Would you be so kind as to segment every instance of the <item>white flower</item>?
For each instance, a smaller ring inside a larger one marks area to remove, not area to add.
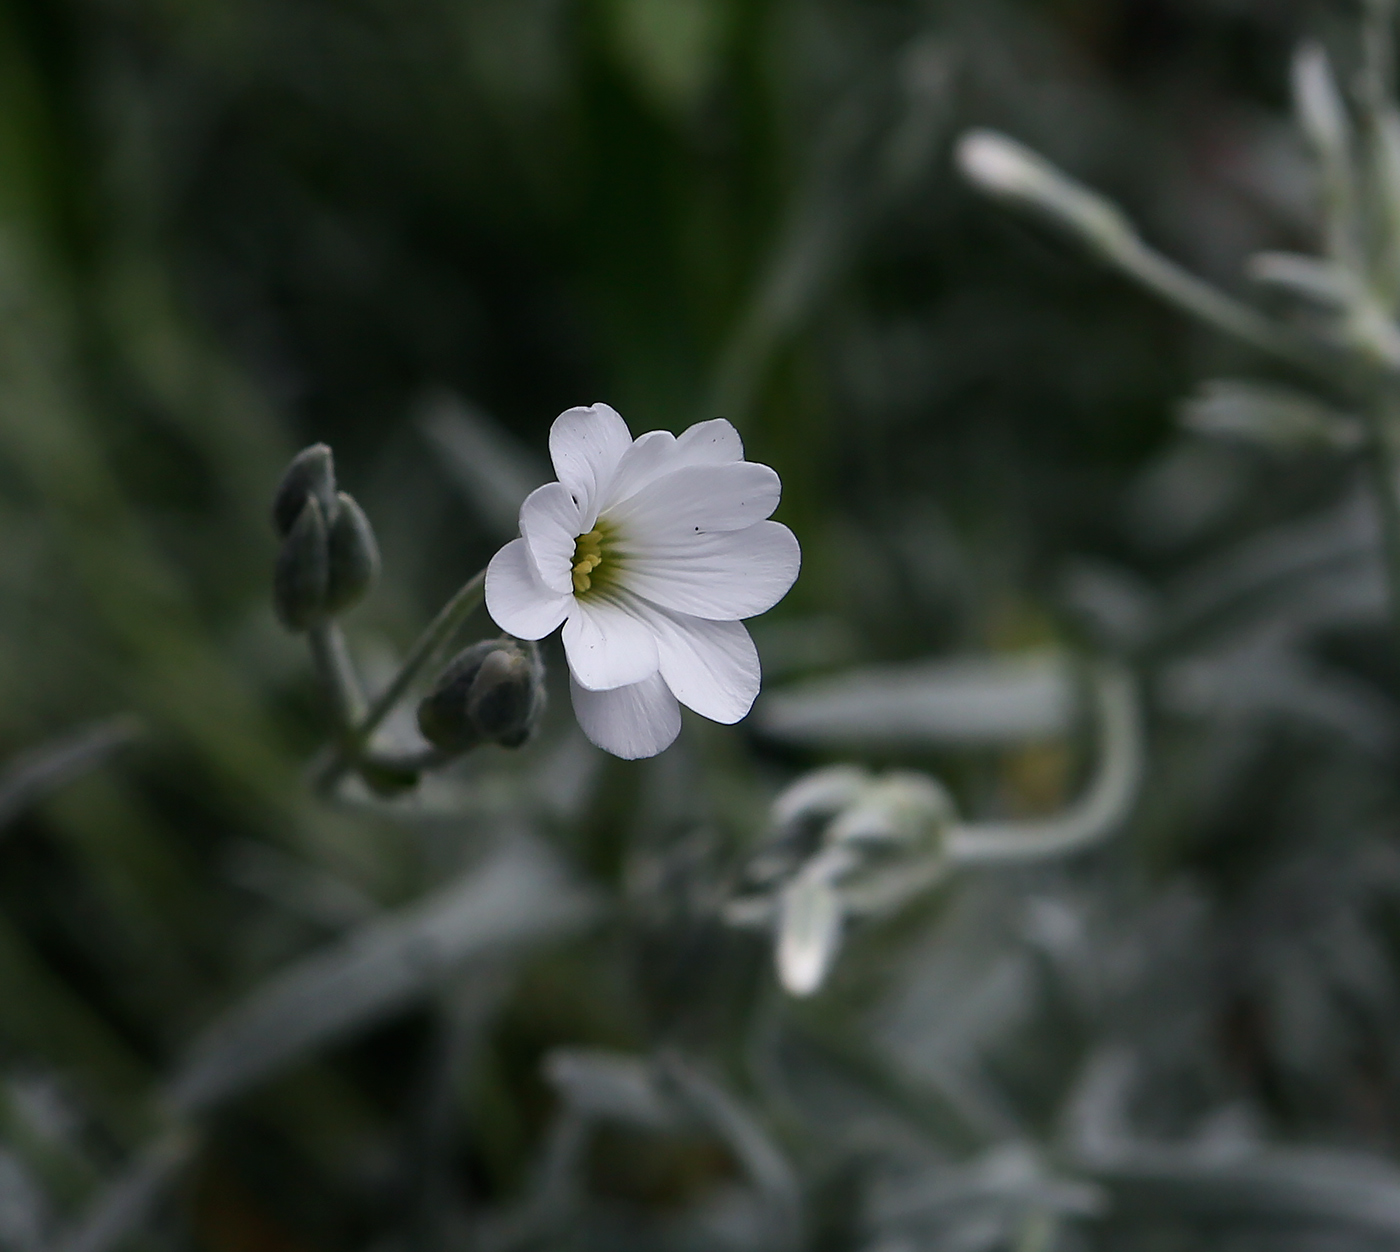
[[[801,559],[797,540],[784,525],[767,520],[780,499],[780,478],[767,466],[745,461],[739,433],[723,418],[698,423],[678,437],[656,430],[634,440],[621,416],[605,403],[564,411],[550,429],[550,452],[559,481],[539,487],[520,508],[521,537],[501,548],[488,567],[485,592],[488,610],[501,629],[521,639],[540,639],[562,624],[574,709],[586,736],[605,750],[628,760],[657,754],[672,743],[680,727],[679,702],[716,722],[735,723],[748,712],[761,684],[758,656],[742,620],[777,604],[796,578]]]

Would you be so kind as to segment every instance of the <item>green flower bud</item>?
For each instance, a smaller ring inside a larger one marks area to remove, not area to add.
[[[418,705],[418,725],[425,738],[444,752],[461,753],[483,742],[494,742],[506,747],[518,747],[529,739],[542,714],[545,700],[543,667],[536,644],[505,638],[480,642],[464,650],[445,668],[430,694]]]
[[[307,630],[325,617],[329,578],[329,549],[327,531],[321,506],[315,496],[307,496],[301,510],[285,537],[277,558],[274,574],[274,606],[279,618],[288,629],[297,632]]]
[[[287,537],[301,515],[307,498],[316,498],[321,508],[323,521],[332,522],[337,511],[336,486],[331,448],[323,443],[317,443],[302,450],[290,463],[276,491],[273,506],[273,522],[278,535]]]
[[[376,578],[379,567],[379,553],[373,530],[363,511],[350,495],[340,491],[336,496],[337,508],[329,528],[328,543],[328,580],[326,608],[329,613],[340,612],[361,600]]]

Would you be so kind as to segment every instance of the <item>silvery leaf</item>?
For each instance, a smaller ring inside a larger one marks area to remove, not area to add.
[[[1201,390],[1181,406],[1180,421],[1196,433],[1244,440],[1283,450],[1302,450],[1313,446],[1347,452],[1359,449],[1366,435],[1359,419],[1326,406],[1306,393],[1284,386],[1231,379],[1220,379],[1205,383]]]
[[[812,993],[820,986],[837,952],[842,926],[842,910],[839,895],[829,879],[804,873],[783,890],[780,898],[776,960],[780,982],[791,995],[804,996]]]
[[[429,990],[459,964],[473,957],[577,930],[594,914],[594,900],[566,879],[552,855],[541,845],[521,838],[509,843],[464,877],[423,901],[351,932],[346,938],[297,962],[258,988],[203,1035],[167,1090],[173,1107],[191,1113],[233,1096],[312,1050],[384,1017]]]
[[[653,1067],[648,1061],[631,1055],[590,1048],[558,1048],[549,1053],[544,1062],[545,1075],[558,1092],[579,1112],[591,1117],[612,1119],[658,1130],[676,1129],[688,1120],[670,1097],[658,1087]]]
[[[916,742],[972,745],[999,744],[1062,735],[1073,724],[1077,702],[1069,667],[1062,653],[1046,649],[1007,656],[964,657],[909,665],[873,666],[788,687],[762,698],[756,710],[757,725],[768,735],[785,741],[813,745],[878,746]]]

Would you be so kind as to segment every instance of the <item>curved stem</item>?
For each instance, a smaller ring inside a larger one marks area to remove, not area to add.
[[[424,669],[440,656],[460,628],[484,600],[485,572],[484,568],[457,591],[418,638],[391,682],[370,704],[367,713],[353,722],[340,748],[319,772],[316,785],[323,790],[329,789],[364,751],[371,737]]]
[[[1127,816],[1136,797],[1143,771],[1143,740],[1140,712],[1134,680],[1121,666],[1102,662],[1093,672],[1094,704],[1099,724],[1100,761],[1095,778],[1079,801],[1059,816],[1042,820],[956,825],[947,833],[944,848],[950,862],[963,865],[1034,861],[1081,851],[1110,836]]]
[[[310,628],[307,637],[316,671],[330,701],[338,738],[346,740],[359,720],[364,715],[365,699],[347,647],[344,635],[338,623],[332,620]]]
[[[1107,256],[1127,275],[1163,299],[1218,330],[1296,368],[1304,368],[1330,383],[1337,383],[1343,367],[1321,346],[1300,336],[1217,289],[1151,248],[1136,235],[1102,245]]]

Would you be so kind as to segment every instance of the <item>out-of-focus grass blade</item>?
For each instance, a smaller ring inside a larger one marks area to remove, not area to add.
[[[1296,389],[1238,379],[1217,379],[1208,382],[1179,408],[1182,424],[1199,433],[1242,440],[1283,451],[1295,451],[1322,448],[1346,453],[1361,448],[1366,434],[1362,423],[1353,415],[1339,412]]]
[[[45,1244],[45,1232],[49,1224],[49,1202],[37,1181],[20,1157],[0,1147],[0,1245],[8,1252],[40,1252]]]
[[[269,981],[207,1031],[168,1088],[169,1101],[179,1112],[195,1112],[235,1095],[309,1051],[380,1018],[424,992],[461,962],[493,949],[535,941],[578,929],[594,914],[595,901],[565,878],[557,862],[538,844],[519,840],[494,853],[485,864],[425,901],[351,933],[348,938],[293,965]]]
[[[139,720],[129,715],[118,715],[24,752],[10,761],[0,772],[0,832],[36,801],[102,764],[139,734]]]
[[[24,937],[0,918],[0,1038],[42,1059],[68,1076],[117,1142],[134,1143],[149,1132],[149,1117],[144,1108],[144,1093],[149,1090],[151,1074],[109,1024],[69,989],[67,983],[33,951]]]
[[[1264,1218],[1280,1222],[1306,1221],[1356,1227],[1392,1238],[1400,1236],[1400,1170],[1378,1158],[1343,1151],[1271,1149],[1227,1159],[1188,1150],[1134,1144],[1091,1164],[1089,1173],[1114,1194],[1117,1208],[1134,1214],[1150,1212]]]
[[[678,1097],[728,1145],[763,1202],[768,1229],[766,1247],[774,1250],[802,1246],[804,1220],[800,1187],[791,1164],[760,1125],[741,1104],[722,1087],[673,1050],[660,1054],[656,1064]]]
[[[154,1204],[190,1159],[197,1144],[197,1137],[191,1130],[173,1130],[155,1141],[103,1194],[97,1204],[72,1233],[59,1244],[60,1252],[103,1252],[117,1245],[144,1222]]]
[[[310,863],[251,840],[242,840],[231,845],[224,861],[225,875],[238,887],[256,894],[288,913],[332,930],[340,930],[348,926],[369,921],[378,911],[374,901],[349,882]]]
[[[790,742],[812,745],[875,746],[926,742],[985,746],[1061,735],[1071,728],[1078,710],[1075,688],[1066,656],[1049,650],[1002,657],[965,657],[911,665],[872,666],[798,684],[765,696],[756,710],[757,725],[767,735]]]
[[[451,479],[459,485],[484,521],[505,538],[517,534],[519,507],[529,492],[550,478],[544,466],[486,414],[451,394],[441,394],[430,401],[419,419],[421,430],[440,455]]]
[[[1079,1180],[1054,1176],[1024,1144],[1001,1145],[965,1166],[940,1168],[877,1190],[871,1196],[871,1215],[880,1223],[930,1222],[970,1207],[983,1207],[992,1212],[1049,1212],[1081,1217],[1098,1215],[1105,1211],[1107,1198],[1100,1187]]]
[[[658,1084],[655,1070],[649,1061],[630,1055],[591,1048],[558,1048],[545,1057],[544,1074],[562,1097],[581,1113],[591,1118],[609,1118],[657,1130],[673,1130],[689,1121],[683,1112]]]

